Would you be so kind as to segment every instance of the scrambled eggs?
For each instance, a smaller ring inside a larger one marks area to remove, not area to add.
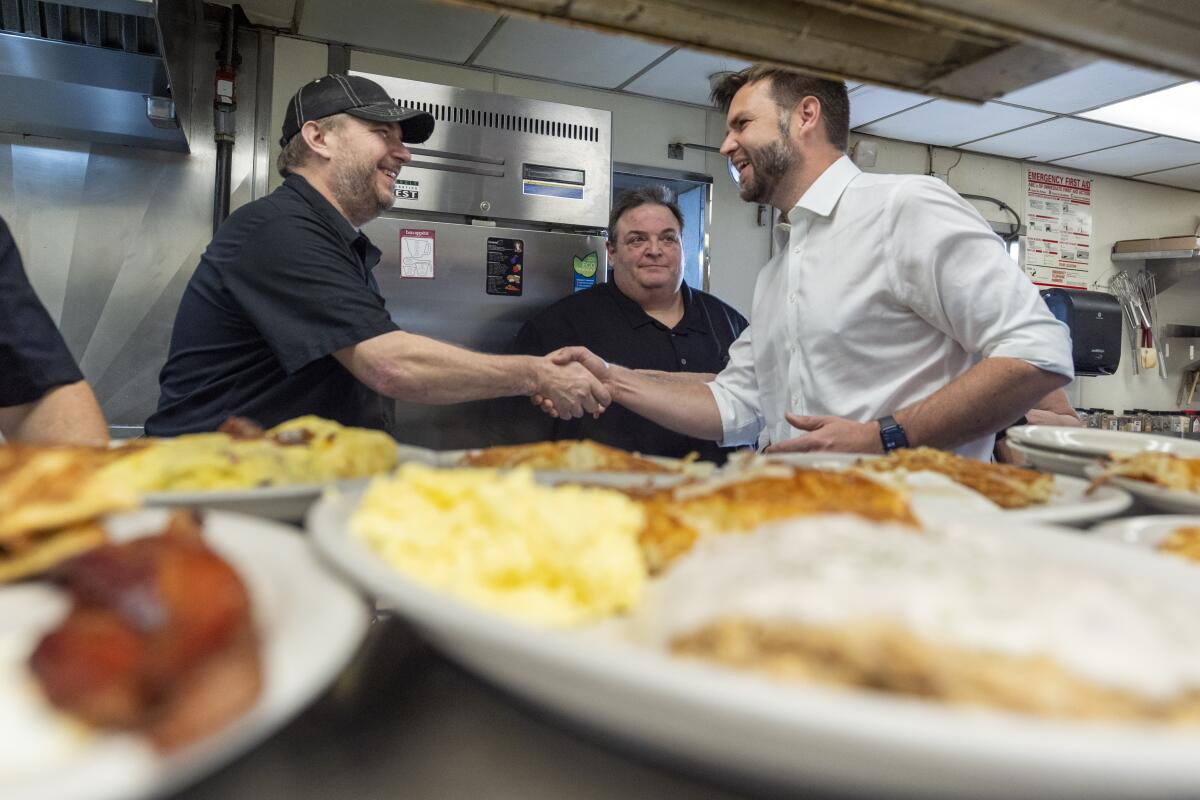
[[[348,427],[314,416],[305,416],[285,422],[267,431],[263,438],[235,439],[224,433],[210,433],[186,435],[171,439],[154,440],[104,469],[105,473],[143,492],[243,489],[257,487],[321,483],[343,478],[361,477],[385,471],[394,466],[397,458],[396,445],[390,436],[380,431]],[[280,444],[275,437],[288,432],[297,440],[296,444]]]
[[[413,578],[474,605],[526,622],[560,628],[599,619],[637,604],[647,573],[636,538],[645,521],[640,506],[616,491],[576,486],[547,487],[535,483],[531,470],[432,469],[418,464],[406,464],[392,477],[374,479],[351,521],[351,531],[394,567]]]

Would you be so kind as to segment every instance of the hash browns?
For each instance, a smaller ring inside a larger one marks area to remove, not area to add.
[[[638,539],[650,573],[658,573],[690,549],[700,537],[723,533],[748,532],[765,523],[795,517],[829,513],[851,513],[876,521],[890,521],[918,527],[905,493],[858,474],[811,469],[770,467],[758,472],[747,472],[737,480],[721,482],[698,480],[667,489],[630,492],[644,507],[648,520]]]
[[[1112,454],[1112,461],[1103,474],[1093,481],[1093,487],[1100,484],[1113,477],[1123,477],[1146,482],[1171,490],[1196,493],[1200,493],[1200,459],[1192,458],[1183,458],[1167,453],[1144,452],[1135,454]]]
[[[919,471],[933,471],[947,476],[956,482],[981,494],[1002,508],[1015,509],[1049,502],[1056,488],[1053,475],[1006,464],[986,463],[933,448],[921,447],[911,449],[899,449],[882,458],[860,461],[856,468],[866,472]]]
[[[564,440],[539,442],[521,445],[491,447],[463,456],[461,466],[500,468],[527,466],[533,469],[576,472],[623,472],[668,473],[679,471],[665,463],[589,440]],[[681,466],[691,461],[683,460]]]

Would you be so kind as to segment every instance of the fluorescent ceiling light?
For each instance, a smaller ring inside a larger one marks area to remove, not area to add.
[[[1094,110],[1081,113],[1076,116],[1169,136],[1200,142],[1200,82],[1190,82],[1098,108]]]

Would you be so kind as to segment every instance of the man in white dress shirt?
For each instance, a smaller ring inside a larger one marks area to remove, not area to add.
[[[604,380],[616,401],[666,427],[731,446],[750,443],[776,451],[886,452],[897,447],[928,445],[983,459],[990,458],[996,432],[1013,423],[1042,397],[1068,383],[1073,373],[1068,330],[1051,315],[1028,278],[1012,264],[1001,242],[974,208],[941,181],[925,176],[863,174],[846,155],[850,110],[844,84],[766,67],[753,67],[728,77],[714,89],[714,98],[727,114],[727,135],[720,149],[738,169],[743,200],[776,206],[783,221],[774,231],[777,255],[758,273],[749,328],[733,343],[727,368],[708,384],[665,383],[581,353],[577,356]]]

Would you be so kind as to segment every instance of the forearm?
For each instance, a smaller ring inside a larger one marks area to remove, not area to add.
[[[104,446],[109,440],[107,424],[90,386],[84,381],[53,388],[38,401],[18,406],[0,408],[0,431],[7,440],[43,444],[71,444]]]
[[[932,395],[895,413],[895,417],[905,429],[910,444],[949,449],[992,434],[1011,425],[1034,406],[1043,397],[1066,384],[1069,378],[1033,366],[1019,359],[997,357],[985,359]]]
[[[675,383],[695,383],[702,384],[710,382],[717,376],[713,373],[679,372],[671,372],[656,370],[639,369],[635,371],[640,375],[660,381]]]
[[[401,332],[391,332],[338,351],[334,356],[361,381],[379,393],[403,401],[432,404],[447,404],[514,395],[530,395],[536,390],[537,381],[534,356],[501,356],[482,354],[422,336]]]
[[[706,440],[719,441],[724,437],[719,409],[711,391],[703,382],[678,380],[679,374],[667,373],[661,378],[651,371],[637,371],[611,366],[605,383],[613,393],[613,400],[651,421],[682,434]]]

